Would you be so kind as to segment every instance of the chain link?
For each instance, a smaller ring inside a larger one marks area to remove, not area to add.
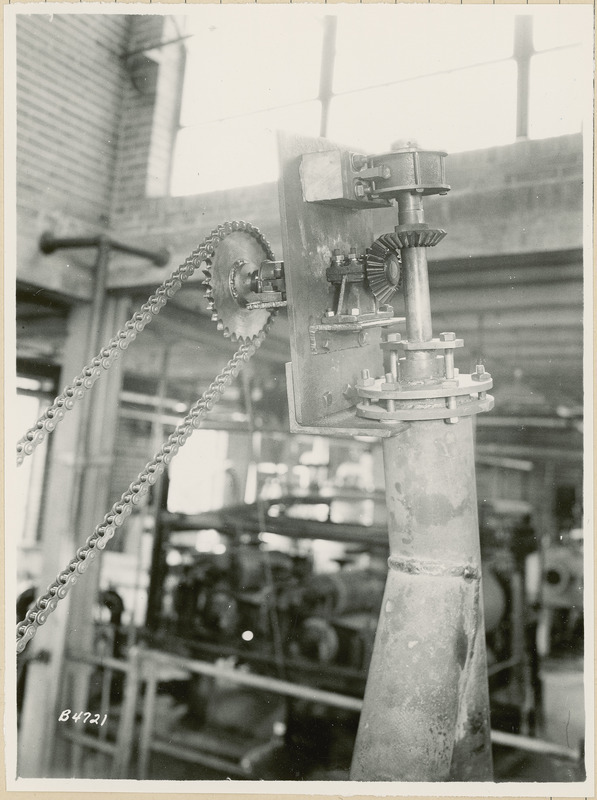
[[[252,357],[265,339],[276,313],[274,310],[265,327],[255,338],[242,344],[222,371],[193,406],[185,418],[170,435],[160,449],[113,506],[66,567],[27,613],[23,621],[17,625],[17,653],[22,652],[39,627],[44,624],[61,599],[65,597],[78,578],[103,549],[131,512],[133,508],[148,491],[189,437],[221,397],[225,389],[235,378],[244,364]]]
[[[244,341],[222,371],[214,380],[148,464],[113,506],[66,567],[57,577],[17,626],[17,653],[22,652],[30,640],[81,575],[104,548],[141,498],[145,496],[169,463],[220,398],[245,363],[253,356],[264,340],[278,311],[273,310],[265,326],[254,338]],[[194,273],[202,263],[209,263],[219,243],[229,234],[236,231],[246,231],[255,236],[261,236],[258,229],[246,222],[236,221],[219,225],[170,277],[149,298],[124,326],[52,403],[32,428],[22,437],[17,446],[17,464],[21,463],[59,422],[100,376],[102,368],[107,370],[111,365],[169,300]]]
[[[219,243],[229,234],[236,231],[243,231],[260,236],[258,229],[248,223],[241,221],[225,222],[214,229],[191,255],[156,290],[115,335],[82,370],[45,411],[36,422],[17,443],[17,465],[21,464],[26,456],[31,455],[35,449],[44,439],[48,433],[53,431],[63,418],[94,384],[102,373],[102,369],[107,370],[144,328],[195,272],[200,265],[212,258]]]

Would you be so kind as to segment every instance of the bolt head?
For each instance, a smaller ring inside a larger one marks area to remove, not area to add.
[[[357,183],[354,188],[355,195],[360,198],[361,198],[365,196],[365,192],[363,184]]]
[[[439,340],[444,342],[451,341],[455,341],[457,335],[453,332],[443,332],[439,334]]]
[[[390,342],[400,342],[401,340],[401,334],[399,333],[391,333],[387,335],[387,341]]]
[[[359,316],[360,314],[360,308],[356,307],[354,308],[352,308],[350,313],[351,313],[352,316]]]
[[[362,369],[361,372],[361,378],[364,380],[368,379],[370,376],[370,371],[367,369]]]
[[[335,314],[333,309],[331,308],[327,308],[325,314],[329,317],[333,317]]]
[[[485,369],[483,364],[477,364],[476,367],[476,373],[481,375],[485,373]]]

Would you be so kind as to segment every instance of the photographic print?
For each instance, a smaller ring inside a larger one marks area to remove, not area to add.
[[[23,792],[366,795],[589,796],[594,792],[592,385],[593,9],[591,5],[323,4],[24,4],[5,6],[5,227],[6,789]]]

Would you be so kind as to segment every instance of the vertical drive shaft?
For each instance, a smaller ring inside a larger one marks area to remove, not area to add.
[[[418,781],[443,781],[492,780],[492,768],[485,638],[483,614],[472,417],[450,420],[426,418],[430,400],[420,402],[421,416],[383,441],[384,466],[390,547],[389,570],[350,774],[353,780]],[[426,249],[416,237],[425,226],[420,192],[403,191],[398,194],[399,223],[395,235],[412,235],[408,246],[401,247],[408,346],[400,365],[399,383],[406,388],[439,382],[433,349],[415,347],[433,340]],[[402,402],[396,399],[391,411]],[[451,352],[447,364],[453,364]]]

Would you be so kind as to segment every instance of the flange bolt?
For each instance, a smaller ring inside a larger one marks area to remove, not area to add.
[[[490,379],[490,374],[486,372],[483,364],[477,364],[475,373],[471,375],[472,380],[479,381],[484,381]]]

